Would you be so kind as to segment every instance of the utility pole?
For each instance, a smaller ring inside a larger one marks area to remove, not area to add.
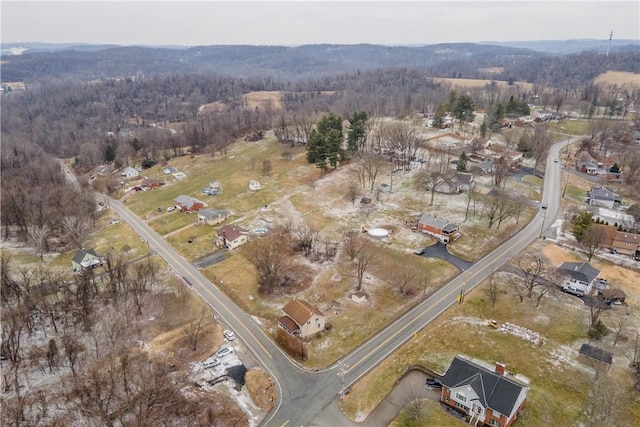
[[[541,225],[540,235],[539,238],[542,238],[543,233],[544,229],[544,225],[546,218],[546,208],[545,208],[543,213],[543,217]]]
[[[611,30],[609,41],[608,47],[607,50],[606,55],[608,58],[610,47],[611,47],[611,43],[613,34],[613,30]]]

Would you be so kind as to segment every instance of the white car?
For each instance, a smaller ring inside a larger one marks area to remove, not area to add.
[[[232,353],[232,349],[231,349],[228,347],[222,347],[222,348],[218,350],[216,354],[218,358],[221,358],[226,356]]]
[[[229,330],[224,330],[223,334],[226,339],[230,341],[233,341],[235,338],[235,334],[233,331]]]
[[[176,210],[176,207],[175,206],[171,206],[167,208],[167,212],[170,212]]]

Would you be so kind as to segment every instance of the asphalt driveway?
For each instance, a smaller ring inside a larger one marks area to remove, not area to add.
[[[474,264],[473,263],[462,259],[448,252],[447,245],[440,242],[437,242],[436,244],[429,247],[425,248],[423,253],[420,255],[426,258],[435,257],[440,258],[447,261],[458,268],[460,271],[464,271]]]
[[[367,417],[363,422],[359,423],[360,426],[367,427],[377,427],[389,425],[406,406],[412,401],[419,398],[426,398],[439,403],[442,390],[436,389],[430,389],[425,386],[425,380],[430,376],[418,370],[412,370],[399,381],[385,398]],[[435,375],[430,377],[436,377]]]

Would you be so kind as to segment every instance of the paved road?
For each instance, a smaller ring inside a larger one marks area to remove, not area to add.
[[[180,276],[186,277],[195,290],[201,295],[236,333],[263,366],[277,382],[279,401],[277,407],[268,415],[263,424],[277,426],[290,425],[348,426],[353,424],[338,411],[337,400],[339,391],[355,382],[449,307],[456,303],[456,297],[474,287],[495,270],[538,238],[557,216],[560,196],[560,164],[553,161],[559,157],[559,149],[567,144],[568,140],[553,146],[550,151],[544,183],[542,204],[549,206],[543,210],[519,233],[469,268],[427,299],[332,366],[319,372],[307,371],[290,361],[253,320],[212,284],[193,266],[167,244],[165,240],[119,202],[111,199],[111,206]]]

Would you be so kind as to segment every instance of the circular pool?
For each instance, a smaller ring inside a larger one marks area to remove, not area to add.
[[[381,228],[372,228],[367,231],[368,234],[373,237],[377,238],[381,238],[386,237],[389,235],[389,231],[385,229]]]

